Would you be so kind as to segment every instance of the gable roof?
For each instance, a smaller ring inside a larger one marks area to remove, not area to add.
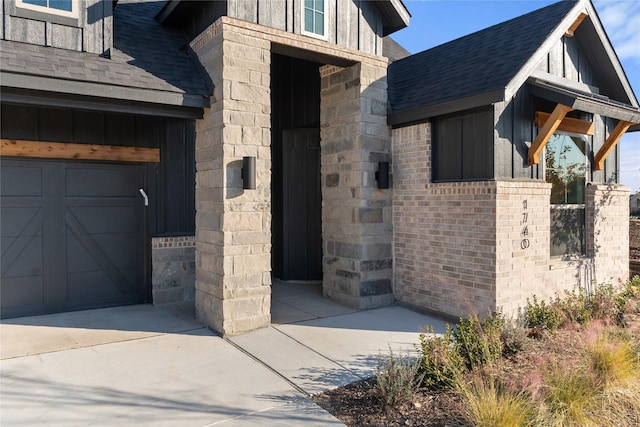
[[[407,57],[411,55],[405,48],[392,38],[389,36],[383,37],[383,47],[382,56],[388,58],[390,62],[394,62]]]
[[[619,102],[637,108],[638,104],[629,83],[592,5],[589,0],[565,0],[559,2],[395,62],[389,66],[388,80],[391,111],[388,123],[395,125],[423,120],[433,116],[483,106],[510,99],[527,80],[539,62],[565,33],[583,11],[589,15],[577,30],[590,40],[591,54],[607,57],[609,65],[601,65],[600,74],[610,80],[610,95]]]
[[[162,6],[162,2],[143,0],[120,0],[114,11],[114,45],[110,59],[88,53],[2,40],[0,42],[0,69],[2,77],[3,100],[17,102],[20,96],[49,105],[59,100],[61,94],[83,97],[84,109],[101,103],[94,98],[100,98],[115,109],[117,103],[127,103],[129,111],[136,110],[130,105],[143,103],[175,107],[171,114],[201,115],[202,108],[209,106],[208,98],[211,90],[194,56],[190,55],[187,40],[177,33],[163,27],[155,21],[154,16]],[[86,98],[89,94],[95,99],[90,103]],[[75,104],[82,108],[79,101]]]

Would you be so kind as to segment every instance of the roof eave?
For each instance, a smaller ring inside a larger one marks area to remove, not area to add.
[[[585,93],[562,87],[537,79],[531,79],[529,82],[530,86],[529,90],[530,94],[560,104],[582,111],[600,115],[635,124],[640,124],[640,109],[634,106],[624,104],[600,95]]]
[[[551,49],[556,42],[561,39],[567,30],[575,21],[581,13],[586,12],[598,35],[603,44],[604,49],[607,56],[614,68],[616,73],[615,78],[619,79],[628,98],[629,104],[638,108],[638,102],[633,91],[620,62],[610,42],[595,10],[590,0],[580,0],[562,20],[559,24],[540,47],[536,51],[514,77],[507,86],[506,93],[507,98],[512,98],[532,74],[541,60]]]
[[[31,75],[2,71],[1,88],[3,95],[3,101],[8,102],[9,93],[38,92],[49,94],[77,96],[86,96],[90,93],[92,98],[107,100],[112,103],[139,103],[147,105],[153,105],[163,108],[185,109],[185,114],[191,117],[195,113],[202,116],[203,109],[210,106],[209,99],[202,95],[132,87],[112,85],[82,81],[58,79],[44,76]]]
[[[176,8],[181,2],[181,0],[168,0],[161,9],[158,13],[155,18],[161,24],[165,22],[171,15]]]
[[[393,112],[388,115],[388,125],[395,127],[407,126],[415,123],[424,122],[433,117],[440,116],[461,111],[488,106],[505,100],[505,89],[497,90],[459,99],[439,103],[408,110]]]
[[[587,8],[589,17],[604,46],[606,52],[615,70],[617,77],[620,81],[629,99],[629,103],[637,109],[640,105],[628,79],[620,61],[607,34],[591,1],[587,1]]]
[[[386,36],[409,26],[410,18],[411,16],[408,10],[401,0],[386,0],[382,1],[376,2],[384,17],[383,30],[383,36]]]
[[[506,90],[506,95],[507,99],[512,98],[525,83],[540,62],[548,53],[556,42],[561,39],[565,32],[578,17],[585,7],[588,0],[577,1],[575,6],[565,16],[542,44],[515,75],[507,85]]]

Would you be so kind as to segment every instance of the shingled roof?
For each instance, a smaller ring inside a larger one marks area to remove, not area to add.
[[[569,0],[559,2],[516,18],[397,61],[390,65],[388,75],[389,93],[392,115],[396,115],[396,122],[401,121],[398,116],[402,114],[453,101],[485,94],[494,94],[497,99],[507,86],[532,56],[543,44],[561,22],[576,5],[577,1]]]
[[[6,86],[76,95],[91,95],[99,97],[116,98],[132,101],[200,108],[207,106],[211,89],[194,55],[190,53],[187,40],[180,34],[162,26],[153,19],[164,3],[158,1],[138,0],[120,0],[114,11],[114,47],[109,58],[87,53],[2,40],[0,44],[0,69],[3,75],[2,86]]]

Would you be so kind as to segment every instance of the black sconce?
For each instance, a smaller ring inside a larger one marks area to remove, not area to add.
[[[377,182],[377,187],[380,189],[389,189],[389,162],[378,162],[378,171],[374,174]]]
[[[243,157],[242,170],[241,179],[242,177],[243,184],[242,189],[256,189],[256,157]]]

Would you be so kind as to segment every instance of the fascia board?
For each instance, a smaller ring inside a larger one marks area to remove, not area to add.
[[[589,0],[580,0],[562,20],[554,30],[511,80],[506,87],[505,93],[507,99],[511,99],[525,83],[532,73],[533,73],[540,62],[563,36],[566,31],[584,10]]]
[[[182,93],[103,84],[91,82],[58,79],[47,77],[2,71],[1,75],[0,86],[5,87],[78,95],[88,95],[97,97],[158,104],[198,108],[206,108],[210,106],[208,99],[200,95]]]
[[[503,89],[468,97],[422,107],[411,110],[392,113],[388,114],[388,123],[389,125],[398,127],[415,123],[427,121],[429,118],[471,109],[488,106],[498,102],[504,101],[504,91]]]

